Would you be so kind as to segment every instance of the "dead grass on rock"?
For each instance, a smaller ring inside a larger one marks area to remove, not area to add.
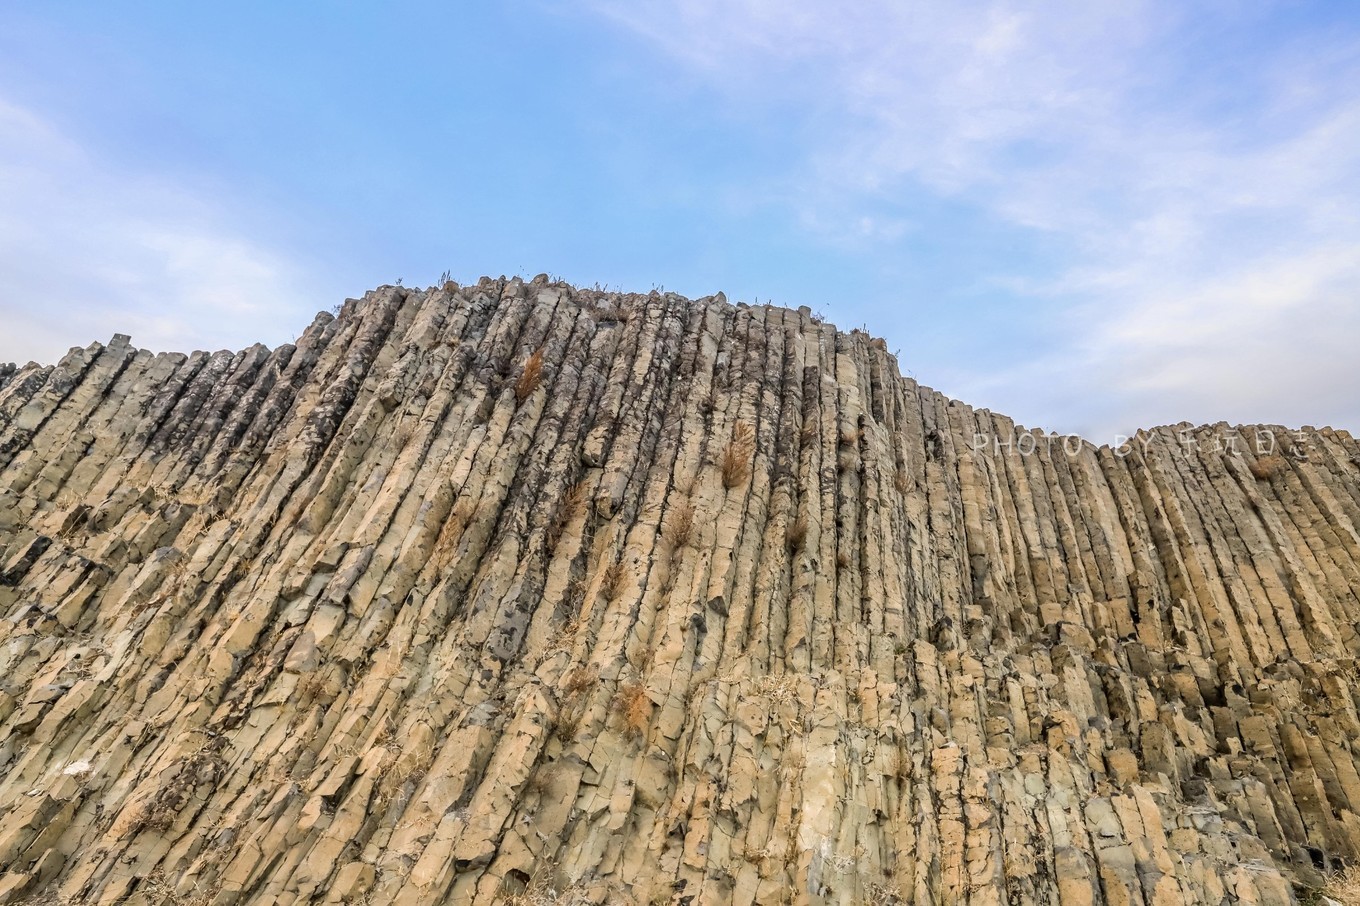
[[[507,894],[501,901],[506,906],[590,906],[593,902],[584,886],[578,884],[559,889],[548,879],[541,877],[529,883],[522,891]]]
[[[650,723],[652,704],[646,693],[645,687],[640,683],[625,683],[619,687],[613,702],[613,709],[622,719],[629,733],[639,737],[644,736]]]
[[[724,487],[730,490],[739,486],[750,477],[753,457],[755,452],[755,430],[748,424],[739,422],[734,427],[732,437],[724,450],[721,461],[721,468]]]
[[[664,529],[665,536],[674,549],[686,547],[692,539],[695,522],[695,508],[692,502],[685,500],[675,505],[671,510]]]
[[[540,386],[542,378],[543,362],[543,349],[539,348],[528,358],[515,386],[515,393],[517,402],[522,403]]]
[[[575,739],[582,718],[589,700],[589,691],[593,689],[598,682],[599,677],[598,668],[592,665],[577,665],[567,672],[562,680],[557,722],[555,730],[558,737],[563,743],[568,743]]]
[[[624,565],[620,562],[615,562],[605,569],[601,581],[600,589],[606,600],[612,602],[617,599],[622,590],[625,573]]]
[[[1320,892],[1324,896],[1328,897],[1344,906],[1360,906],[1360,865],[1353,865],[1340,870],[1328,876]]]

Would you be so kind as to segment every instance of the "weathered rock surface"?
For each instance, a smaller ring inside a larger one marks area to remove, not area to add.
[[[614,296],[535,279],[418,291],[386,287],[315,320],[294,346],[184,356],[140,352],[124,337],[74,350],[57,365],[0,369],[0,904],[44,899],[86,903],[491,903],[531,886],[595,903],[865,903],[1076,904],[1287,903],[1334,865],[1359,858],[1360,445],[1344,431],[1215,427],[1145,432],[1125,452],[1049,440],[904,379],[882,343],[793,311],[663,295]],[[1273,429],[1276,456],[1255,451]]]

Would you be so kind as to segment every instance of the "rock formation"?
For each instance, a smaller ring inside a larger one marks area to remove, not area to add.
[[[538,277],[417,291],[388,286],[316,319],[293,346],[186,355],[140,352],[124,337],[72,351],[57,365],[0,369],[0,903],[207,904],[400,903],[854,904],[1288,904],[1359,855],[1360,445],[1345,431],[1215,427],[1145,431],[1120,450],[1027,431],[904,379],[882,342],[786,309],[579,290]]]

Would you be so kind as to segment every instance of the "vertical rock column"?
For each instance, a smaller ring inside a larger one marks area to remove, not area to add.
[[[0,367],[0,904],[54,896],[82,903],[493,903],[527,890],[598,903],[1287,903],[1360,854],[1357,663],[1360,652],[1360,447],[1344,431],[1220,426],[1151,429],[1119,451],[1029,431],[904,379],[882,342],[788,310],[674,296],[603,294],[537,278],[415,290],[385,287],[317,318],[293,346],[153,357],[122,338],[70,352],[57,366]]]

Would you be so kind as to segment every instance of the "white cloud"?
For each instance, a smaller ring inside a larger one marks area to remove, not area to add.
[[[1072,341],[1052,354],[962,379],[964,396],[995,397],[1022,392],[1026,404],[1042,411],[1061,412],[1072,421],[1059,427],[1084,429],[1094,440],[1107,441],[1116,433],[1129,433],[1136,427],[1179,422],[1322,424],[1356,414],[1354,393],[1360,374],[1352,348],[1360,334],[1360,305],[1356,304],[1356,287],[1360,285],[1360,243],[1342,243],[1248,262],[1219,277],[1187,280],[1171,272],[1161,281],[1141,272],[1127,288],[1096,287],[1115,303],[1087,315],[1078,309]]]
[[[324,303],[302,267],[253,240],[212,195],[154,173],[114,166],[37,114],[0,98],[0,320],[0,361],[54,361],[70,347],[128,332],[138,346],[160,350],[239,348],[259,342],[287,342]]]
[[[594,10],[648,38],[716,86],[747,99],[805,91],[826,139],[789,178],[809,187],[798,219],[818,233],[853,238],[876,204],[923,190],[973,206],[1016,229],[1052,235],[1074,251],[1059,279],[1040,282],[1023,273],[989,275],[1060,313],[1065,342],[1033,357],[1023,349],[987,350],[985,361],[961,363],[948,389],[968,400],[1059,429],[1079,429],[1099,439],[1138,425],[1180,420],[1272,420],[1360,426],[1360,357],[1348,352],[1360,339],[1360,100],[1347,86],[1360,84],[1360,36],[1336,32],[1291,44],[1235,17],[1263,15],[1263,7],[1225,4],[1194,12],[1168,2],[864,2],[845,6],[808,1],[596,0]],[[1192,44],[1235,25],[1257,36],[1237,48],[1243,65],[1211,74],[1226,62]]]

